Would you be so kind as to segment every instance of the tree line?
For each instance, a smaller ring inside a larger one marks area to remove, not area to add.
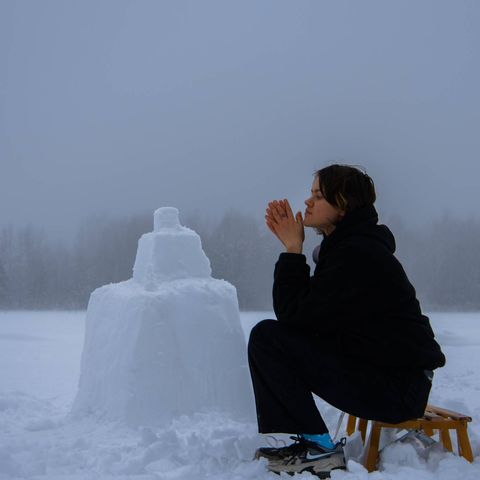
[[[148,214],[122,218],[99,216],[88,218],[80,226],[74,242],[69,245],[51,240],[41,229],[32,226],[18,227],[8,226],[0,229],[0,309],[85,309],[91,292],[101,285],[125,280],[131,277],[139,238],[144,233],[152,230],[152,216]],[[386,222],[395,234],[397,242],[397,254],[416,289],[424,309],[480,310],[480,221],[476,219],[462,219],[445,216],[420,230],[407,227],[399,218],[392,218]],[[237,288],[241,310],[271,310],[271,292],[274,264],[283,247],[258,218],[236,211],[228,211],[218,222],[191,214],[182,219],[182,223],[196,231],[202,239],[202,246],[211,263],[213,277],[226,279]],[[309,230],[305,244],[305,252],[311,266],[310,253],[322,238]]]

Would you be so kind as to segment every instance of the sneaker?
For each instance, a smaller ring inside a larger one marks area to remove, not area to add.
[[[345,469],[345,459],[343,449],[346,440],[344,439],[337,443],[333,449],[329,449],[322,447],[299,436],[297,437],[290,437],[295,440],[295,444],[279,448],[269,448],[267,447],[258,449],[255,456],[259,458],[263,457],[268,459],[268,470],[278,474],[284,472],[291,475],[307,471],[321,478],[329,478],[331,470],[338,469]]]
[[[291,436],[290,438],[294,440],[295,442],[288,446],[283,439],[278,439],[271,435],[267,437],[267,441],[271,446],[273,441],[276,446],[262,447],[257,449],[255,453],[255,459],[265,458],[269,460],[271,459],[276,460],[290,456],[303,449],[303,445],[304,439],[299,436]],[[283,446],[277,446],[277,445],[283,444]]]

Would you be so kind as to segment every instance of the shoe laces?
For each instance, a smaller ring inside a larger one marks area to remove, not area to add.
[[[298,434],[294,436],[290,436],[290,439],[294,440],[295,443],[292,446],[299,444],[304,444],[313,443],[308,440],[304,438],[301,434]]]
[[[296,436],[289,437],[296,442],[288,447],[292,449],[282,462],[287,465],[295,463],[297,456],[306,450],[311,447],[315,448],[315,447],[323,449],[324,447],[308,440],[304,438],[300,433]],[[346,444],[346,437],[342,437],[339,441],[334,444],[334,449],[340,445],[342,446],[342,449]]]
[[[299,434],[295,436],[289,436],[295,442],[287,447],[288,453],[282,462],[286,465],[288,465],[295,462],[296,459],[299,454],[307,449],[309,444],[313,443],[304,438]]]
[[[284,448],[285,452],[288,452],[289,456],[291,455],[295,455],[300,452],[306,449],[311,442],[305,439],[300,435],[295,435],[297,436],[290,436],[291,439],[294,440],[294,443],[289,445]]]

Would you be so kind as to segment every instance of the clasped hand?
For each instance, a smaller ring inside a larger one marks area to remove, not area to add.
[[[265,217],[267,226],[286,248],[287,252],[296,253],[302,253],[303,244],[305,236],[304,233],[303,218],[300,211],[295,216],[287,199],[282,200],[275,200],[268,203]]]

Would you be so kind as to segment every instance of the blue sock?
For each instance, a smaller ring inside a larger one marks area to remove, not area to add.
[[[334,449],[335,445],[329,433],[325,433],[323,434],[301,434],[301,438],[302,437],[307,440],[315,443],[322,447],[329,449]]]

